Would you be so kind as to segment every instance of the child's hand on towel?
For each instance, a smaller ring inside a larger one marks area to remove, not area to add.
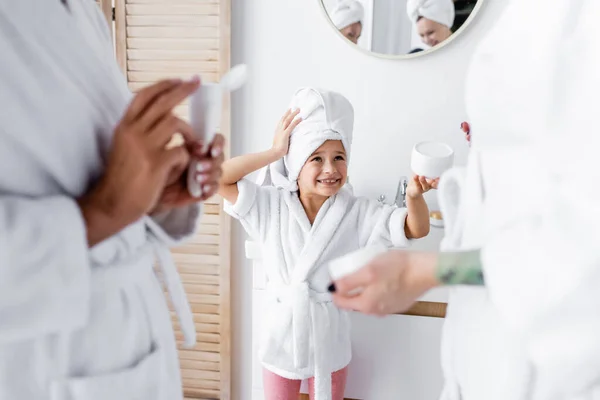
[[[432,189],[437,189],[439,181],[439,178],[433,179],[426,178],[422,176],[415,175],[411,181],[410,179],[407,189],[407,196],[411,198],[416,198],[422,195]]]
[[[295,128],[302,120],[300,117],[296,118],[300,112],[300,109],[293,110],[289,109],[280,120],[277,126],[272,148],[280,157],[284,157],[287,153],[289,148],[289,143],[291,134]]]

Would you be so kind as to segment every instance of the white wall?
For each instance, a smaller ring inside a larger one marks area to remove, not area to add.
[[[424,57],[406,61],[389,61],[367,56],[353,48],[334,33],[320,7],[319,0],[232,0],[232,63],[246,62],[250,68],[250,83],[233,98],[233,123],[232,146],[234,155],[266,149],[270,145],[275,124],[287,107],[290,97],[298,86],[319,86],[339,91],[346,95],[354,105],[356,113],[355,135],[349,176],[357,194],[375,198],[382,193],[392,199],[400,175],[409,175],[409,155],[414,142],[426,139],[443,140],[456,149],[458,163],[464,162],[467,150],[458,126],[466,118],[464,107],[464,83],[469,57],[479,39],[497,19],[506,4],[501,0],[486,0],[480,15],[468,30],[445,48]],[[252,284],[251,263],[244,258],[244,231],[234,222],[234,234],[232,275],[233,307],[233,400],[249,400],[251,391],[251,300]],[[440,333],[431,331],[416,319],[405,326],[411,330],[396,332],[399,341],[408,338],[413,341],[435,336]],[[419,360],[412,354],[406,361],[406,371]],[[435,195],[426,198],[435,208]],[[420,329],[423,334],[415,337],[413,329]],[[411,399],[409,392],[402,398]],[[397,379],[403,379],[400,370]],[[429,384],[422,381],[414,384]]]
[[[374,8],[374,0],[359,0],[363,6],[364,10],[364,17],[362,23],[362,32],[357,44],[364,49],[371,50],[372,46],[373,28],[374,14],[373,16]],[[329,16],[331,15],[335,7],[341,0],[322,0],[325,7]]]
[[[393,55],[406,54],[413,48],[411,44],[413,33],[413,25],[410,20],[406,11],[407,0],[377,0],[374,4],[374,12],[373,41],[372,50],[382,54],[389,54]]]

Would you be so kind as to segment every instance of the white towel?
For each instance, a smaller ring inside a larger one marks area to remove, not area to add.
[[[454,25],[455,11],[454,2],[451,0],[408,0],[407,5],[407,12],[410,19],[415,25],[419,18],[423,17],[433,21],[437,22],[450,28]]]
[[[341,30],[355,23],[364,21],[364,7],[358,0],[341,0],[331,12],[330,17],[337,29]]]
[[[342,95],[335,92],[312,88],[301,88],[296,92],[291,101],[290,108],[295,109],[300,109],[300,116],[303,120],[294,130],[291,135],[288,153],[283,159],[269,165],[260,172],[257,183],[264,186],[270,185],[294,192],[298,190],[297,180],[301,170],[310,155],[322,145],[326,140],[340,140],[345,148],[347,160],[349,163],[352,139],[354,118],[354,109],[350,102]]]

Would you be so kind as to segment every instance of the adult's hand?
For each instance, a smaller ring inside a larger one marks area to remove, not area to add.
[[[384,253],[356,272],[334,282],[330,289],[334,294],[334,302],[338,307],[374,315],[384,315],[405,312],[427,291],[439,285],[435,275],[437,255],[433,253],[424,253],[395,250]]]
[[[198,161],[197,171],[194,172],[195,178],[202,186],[202,195],[198,198],[191,196],[187,187],[187,169],[173,182],[169,182],[162,194],[160,199],[156,207],[151,213],[158,213],[167,211],[174,208],[182,207],[208,199],[216,193],[219,187],[219,181],[222,174],[222,164],[224,160],[223,149],[225,141],[224,137],[218,133],[211,144],[208,152],[202,152],[203,144],[199,142],[194,142],[188,145],[188,149],[192,157]]]
[[[143,89],[135,96],[115,130],[113,141],[105,173],[98,183],[91,191],[78,201],[87,225],[88,243],[92,246],[117,232],[154,209],[173,171],[184,171],[190,160],[188,149],[184,146],[166,148],[175,133],[181,134],[186,142],[193,142],[193,135],[188,124],[173,115],[172,109],[199,88],[199,78],[190,81],[172,80],[163,81]]]

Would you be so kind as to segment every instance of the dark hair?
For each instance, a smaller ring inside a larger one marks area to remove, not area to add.
[[[414,48],[416,49],[412,49],[408,54],[412,54],[424,51],[423,49],[419,48]]]
[[[424,16],[419,15],[416,21],[417,22],[418,22],[425,17],[422,17]]]

